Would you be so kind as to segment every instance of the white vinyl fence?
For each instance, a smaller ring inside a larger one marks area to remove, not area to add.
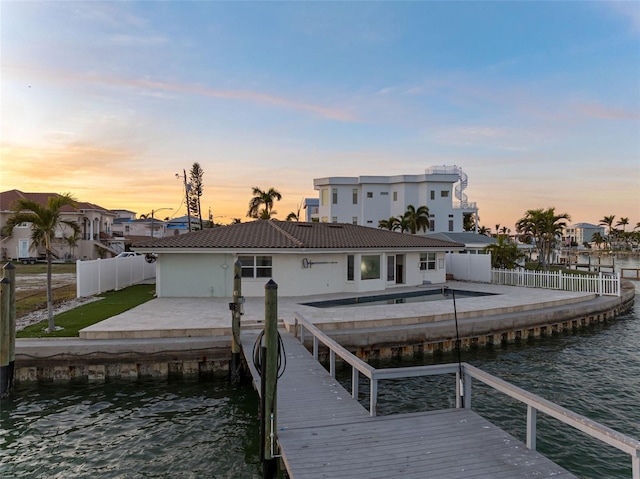
[[[156,277],[156,263],[148,263],[143,255],[122,258],[100,259],[88,261],[76,261],[77,287],[77,297],[89,296],[112,290],[117,290]]]
[[[582,292],[589,292],[601,295],[620,296],[620,279],[619,275],[615,273],[611,274],[588,275],[568,274],[561,271],[545,271],[507,270],[491,269],[491,282],[495,284],[530,287]]]
[[[476,282],[491,283],[491,254],[457,254],[447,253],[446,258],[446,272],[453,275],[455,280]]]

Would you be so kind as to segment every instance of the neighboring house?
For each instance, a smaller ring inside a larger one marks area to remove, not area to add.
[[[156,218],[130,219],[123,218],[117,218],[114,222],[112,229],[114,233],[124,238],[138,237],[161,238],[167,236],[167,224],[166,222]]]
[[[61,216],[63,220],[76,222],[79,226],[80,234],[75,245],[71,245],[68,240],[73,232],[69,227],[61,227],[56,234],[56,244],[54,244],[54,253],[57,258],[70,260],[77,259],[95,259],[106,256],[118,254],[124,247],[123,241],[113,237],[112,227],[116,214],[100,206],[87,202],[78,201],[76,207],[67,206],[63,207]],[[32,246],[30,225],[26,223],[15,228],[10,236],[2,236],[0,249],[2,260],[10,260],[28,257],[44,257],[44,251],[35,250]],[[23,198],[45,205],[50,196],[60,196],[56,193],[27,193],[15,190],[0,192],[0,229],[5,226],[9,217],[15,213],[14,204],[18,199]]]
[[[584,243],[591,243],[594,234],[599,233],[603,238],[605,235],[605,229],[603,226],[599,226],[587,223],[577,223],[572,225],[568,225],[563,229],[562,236],[564,245],[569,245],[574,242],[581,247]]]
[[[305,222],[319,221],[319,198],[305,198],[304,202],[305,216]]]
[[[378,228],[379,221],[403,215],[409,204],[416,208],[426,205],[429,209],[429,232],[463,232],[464,215],[474,214],[477,219],[478,208],[475,203],[469,203],[464,191],[468,183],[467,175],[458,166],[435,166],[426,170],[424,174],[414,175],[342,177],[331,177],[314,179],[314,189],[319,191],[319,222],[349,223]]]
[[[185,216],[174,218],[166,222],[166,236],[173,236],[181,234],[189,233],[189,218],[186,214]],[[199,219],[191,216],[191,230],[192,232],[200,229]]]
[[[259,220],[247,223],[234,224],[136,244],[132,248],[135,252],[157,254],[156,291],[158,297],[231,297],[233,290],[233,265],[238,259],[242,264],[242,295],[247,296],[263,296],[265,283],[271,278],[277,283],[280,296],[301,296],[345,292],[357,293],[383,290],[401,286],[414,286],[430,283],[444,283],[446,279],[445,262],[445,251],[462,251],[465,245],[431,238],[353,225],[311,222],[291,222],[272,220]]]
[[[486,254],[485,248],[488,246],[497,242],[496,238],[483,235],[472,232],[450,233],[435,233],[426,235],[426,237],[464,244],[465,248],[459,253],[476,254]]]

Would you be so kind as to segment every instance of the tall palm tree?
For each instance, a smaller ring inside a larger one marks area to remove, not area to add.
[[[429,225],[429,210],[427,206],[421,206],[416,209],[413,205],[407,205],[407,209],[403,216],[403,218],[407,221],[411,234],[415,234],[421,230],[426,232]]]
[[[616,224],[616,226],[622,226],[623,228],[623,232],[627,231],[626,230],[626,227],[629,223],[629,218],[627,217],[621,217],[619,221]]]
[[[565,221],[570,221],[570,216],[566,213],[556,214],[553,207],[546,210],[542,209],[528,210],[523,218],[519,219],[516,223],[516,231],[524,236],[524,243],[529,239],[534,239],[538,253],[538,259],[544,269],[547,269],[551,259],[551,255],[558,239],[563,229],[566,225]]]
[[[21,198],[16,201],[14,209],[15,213],[7,219],[6,231],[9,235],[16,226],[25,223],[31,223],[31,238],[33,247],[43,247],[46,253],[47,265],[47,301],[49,332],[55,331],[53,311],[52,278],[52,261],[54,254],[53,244],[57,230],[62,229],[66,226],[70,227],[75,235],[80,231],[77,223],[61,219],[62,210],[64,206],[76,207],[76,199],[68,193],[67,194],[48,197],[46,206],[31,200]]]
[[[599,225],[608,226],[609,230],[608,231],[608,235],[607,237],[609,245],[609,249],[611,246],[613,238],[613,224],[615,219],[615,215],[608,215],[610,216],[605,216],[600,220]]]
[[[267,190],[262,190],[257,187],[253,187],[252,192],[254,196],[249,203],[249,209],[247,213],[248,217],[259,219],[270,219],[273,214],[274,216],[277,212],[273,210],[273,206],[274,200],[280,201],[282,197],[281,193],[272,187]]]

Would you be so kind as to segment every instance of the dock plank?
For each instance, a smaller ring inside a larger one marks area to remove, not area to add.
[[[332,478],[365,478],[370,479],[395,477],[412,478],[436,477],[444,479],[544,477],[567,479],[576,477],[537,452],[527,449],[523,443],[471,410],[455,409],[371,417],[366,409],[357,401],[321,366],[298,340],[288,333],[281,332],[286,353],[287,363],[286,370],[278,382],[278,439],[284,463],[291,479]],[[243,332],[242,343],[249,363],[256,335]],[[259,378],[254,368],[250,365],[256,388],[259,392]]]

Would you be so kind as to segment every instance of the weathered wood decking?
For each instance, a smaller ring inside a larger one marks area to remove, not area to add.
[[[453,478],[483,478],[551,477],[564,479],[576,477],[540,454],[527,448],[523,443],[468,409],[456,409],[376,417],[372,417],[313,357],[299,341],[290,334],[281,331],[287,358],[286,370],[278,382],[277,419],[278,441],[285,466],[292,479],[309,478],[387,478],[391,477],[416,478],[435,477],[444,479]],[[256,335],[243,332],[242,339],[243,350],[259,392],[259,378],[253,366],[251,357]]]

